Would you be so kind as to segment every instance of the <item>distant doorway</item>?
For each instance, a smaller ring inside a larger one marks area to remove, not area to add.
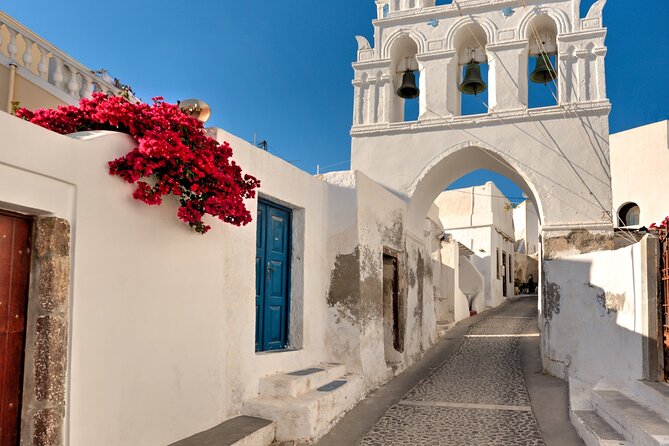
[[[403,350],[403,339],[401,327],[401,306],[399,288],[398,258],[384,253],[383,258],[383,310],[385,358],[387,363],[392,363],[399,362],[401,358],[400,354]]]
[[[0,394],[0,446],[18,446],[20,436],[20,423],[25,350],[26,320],[30,277],[31,255],[32,219],[14,214],[0,213],[0,374],[1,372]]]
[[[503,292],[503,296],[507,298],[507,276],[508,272],[507,263],[507,255],[506,253],[502,253],[502,276]]]

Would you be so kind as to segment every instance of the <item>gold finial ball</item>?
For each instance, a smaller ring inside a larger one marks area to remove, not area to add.
[[[210,118],[211,113],[211,109],[209,105],[205,102],[201,100],[197,99],[188,99],[178,102],[179,108],[186,114],[204,123]]]

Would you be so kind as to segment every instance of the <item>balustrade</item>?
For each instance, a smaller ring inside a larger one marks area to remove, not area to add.
[[[109,76],[101,77],[91,70],[65,54],[5,14],[0,11],[0,64],[13,64],[24,69],[19,74],[31,74],[73,98],[75,102],[82,98],[90,97],[93,92],[102,92],[112,95],[121,95],[123,91],[110,82]]]

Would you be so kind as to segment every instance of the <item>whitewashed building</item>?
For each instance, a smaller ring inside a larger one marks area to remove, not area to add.
[[[514,270],[515,282],[519,285],[528,281],[530,275],[532,276],[532,280],[537,283],[539,276],[538,264],[540,243],[539,236],[539,218],[533,204],[526,200],[515,206],[513,210],[513,219],[515,234]]]
[[[611,165],[613,200],[614,220],[617,227],[648,228],[654,223],[659,224],[669,215],[669,203],[664,192],[669,190],[669,177],[666,172],[669,161],[669,121],[665,120],[611,135]]]
[[[470,296],[470,310],[480,312],[497,306],[514,296],[514,245],[513,206],[500,190],[491,182],[487,182],[485,185],[444,191],[435,200],[445,232],[451,234],[453,238],[468,248],[473,254],[473,264],[484,277],[484,293],[480,296]]]
[[[652,238],[612,252],[614,222],[609,159],[608,103],[605,78],[606,33],[601,15],[605,0],[597,1],[585,18],[579,15],[579,0],[527,1],[528,5],[472,0],[437,6],[430,0],[378,0],[373,45],[360,36],[353,85],[352,170],[314,177],[224,131],[213,129],[214,136],[231,143],[237,163],[263,181],[259,199],[247,203],[256,220],[242,229],[212,222],[213,230],[204,237],[191,232],[175,218],[176,202],[150,208],[132,199],[128,185],[107,174],[107,162],[135,147],[129,136],[106,131],[60,136],[0,111],[0,213],[4,234],[23,241],[21,246],[0,241],[0,249],[19,264],[25,300],[25,350],[19,353],[23,368],[19,435],[25,445],[74,446],[165,446],[244,414],[269,419],[249,440],[268,445],[273,439],[311,441],[323,435],[337,419],[370,391],[418,360],[435,343],[444,303],[453,295],[453,319],[461,316],[468,280],[458,245],[443,238],[443,226],[433,204],[448,185],[470,171],[483,168],[504,174],[522,187],[537,211],[540,222],[542,360],[546,371],[571,382],[573,409],[601,413],[616,402],[601,400],[601,385],[619,392],[622,398],[640,398],[646,388],[640,380],[657,381],[661,370],[653,282],[658,262]],[[114,92],[110,85],[3,14],[0,18],[0,75],[15,82],[3,97],[29,107],[73,102],[97,89]],[[270,220],[282,229],[271,237],[283,255],[282,296],[285,306],[272,331],[256,310],[268,306],[257,285],[277,273],[259,242]],[[528,107],[529,71],[540,52],[556,54],[558,96],[556,105],[535,109]],[[489,69],[489,111],[478,115],[461,116],[462,68],[473,60]],[[408,69],[419,71],[420,115],[416,121],[404,121],[403,100],[396,93]],[[32,99],[19,87],[43,89]],[[573,412],[575,424],[582,427],[588,418]]]

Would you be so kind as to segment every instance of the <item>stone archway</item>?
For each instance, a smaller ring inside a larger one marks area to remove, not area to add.
[[[541,201],[538,197],[537,189],[518,168],[512,165],[505,155],[480,141],[472,141],[455,145],[445,150],[428,163],[416,177],[406,193],[410,198],[407,213],[407,228],[420,228],[429,208],[440,193],[447,187],[459,178],[475,170],[482,169],[493,171],[507,177],[520,187],[527,195],[538,211],[540,223],[543,219]]]

